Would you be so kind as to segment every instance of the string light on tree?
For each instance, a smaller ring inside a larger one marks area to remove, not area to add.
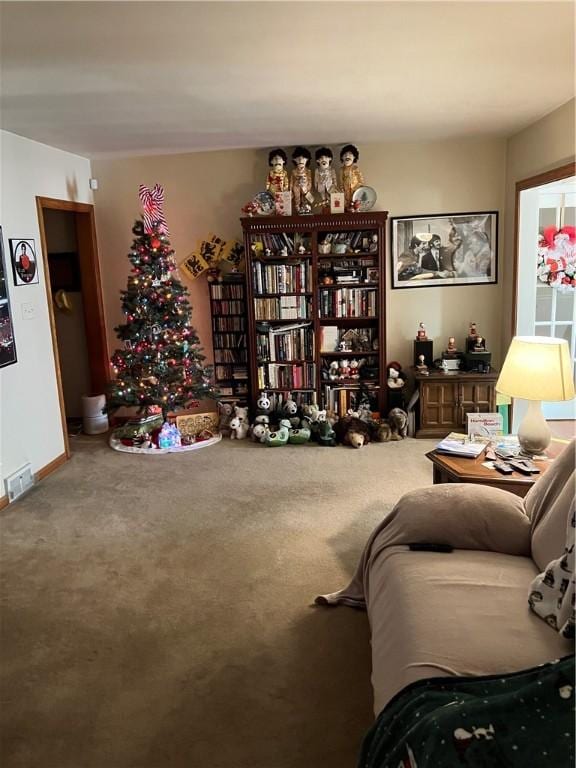
[[[125,322],[115,328],[117,336],[124,344],[124,348],[117,349],[112,356],[112,369],[116,377],[111,386],[109,401],[110,407],[135,406],[144,413],[152,406],[160,406],[165,419],[169,410],[185,406],[191,401],[216,395],[211,384],[212,371],[203,364],[204,358],[197,333],[191,325],[191,308],[188,298],[188,290],[177,277],[174,258],[163,213],[163,189],[157,185],[151,190],[141,186],[140,196],[144,209],[143,220],[137,220],[133,228],[134,241],[128,255],[132,266],[126,289],[121,292],[122,304]]]

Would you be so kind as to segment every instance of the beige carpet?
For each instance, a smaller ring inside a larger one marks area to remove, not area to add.
[[[99,438],[72,438],[72,461],[2,513],[2,748],[0,764],[7,768],[353,768],[363,733],[371,723],[370,653],[367,620],[363,611],[311,607],[313,596],[346,584],[370,530],[403,492],[431,482],[431,466],[424,454],[434,442],[413,440],[354,449],[299,446],[271,449],[245,442],[226,441],[205,450],[172,456],[142,457],[114,452]]]

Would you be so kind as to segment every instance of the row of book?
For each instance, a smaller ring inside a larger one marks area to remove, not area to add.
[[[281,327],[277,328],[272,327],[266,332],[258,332],[256,336],[256,353],[259,360],[264,361],[272,361],[314,359],[314,334],[311,327],[309,325],[292,328]]]
[[[343,288],[335,290],[321,290],[319,304],[321,317],[377,317],[377,288]]]
[[[299,389],[316,387],[316,368],[314,364],[302,363],[293,364],[272,363],[258,366],[258,386],[263,389],[269,388],[276,389],[290,388]]]
[[[213,333],[213,343],[215,348],[222,349],[229,349],[231,348],[246,349],[246,338],[245,334],[227,333]]]
[[[378,409],[378,386],[367,387],[358,385],[346,386],[347,387],[340,386],[326,385],[323,389],[323,400],[322,407],[332,411],[340,416],[344,416],[350,410],[357,411],[362,402],[368,402],[372,411],[377,413]]]
[[[258,298],[254,300],[254,310],[256,320],[300,319],[307,319],[309,316],[309,311],[310,303],[309,299],[303,296],[281,296],[278,298]]]
[[[248,397],[248,390],[247,381],[232,382],[231,384],[223,385],[218,384],[219,399],[233,398],[235,399]]]
[[[247,363],[247,352],[245,348],[241,349],[235,348],[216,348],[214,351],[214,363],[228,363],[230,364]]]
[[[228,331],[245,332],[245,317],[241,316],[223,316],[221,317],[213,317],[213,329],[215,332]]]
[[[252,263],[254,293],[259,294],[284,293],[298,293],[311,291],[312,281],[312,270],[310,262],[302,262],[290,265],[282,264],[265,264],[258,261]]]
[[[230,284],[216,283],[211,284],[212,298],[216,300],[232,299],[239,300],[244,298],[244,287],[243,283]]]
[[[242,300],[213,300],[213,305],[212,309],[214,314],[223,315],[244,315],[245,311],[245,302]]]

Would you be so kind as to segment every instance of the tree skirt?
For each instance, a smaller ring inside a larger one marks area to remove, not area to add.
[[[110,447],[117,451],[147,455],[158,455],[170,453],[178,453],[190,451],[210,446],[216,444],[222,439],[221,433],[209,439],[199,441],[190,445],[166,448],[140,448],[133,446],[124,445],[121,441],[112,434],[109,440]]]

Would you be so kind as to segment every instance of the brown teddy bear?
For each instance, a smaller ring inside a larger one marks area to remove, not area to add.
[[[388,420],[392,433],[396,435],[394,439],[398,440],[403,439],[407,436],[408,426],[408,416],[406,412],[399,408],[393,408],[388,415]]]
[[[360,448],[371,441],[372,433],[371,426],[366,422],[354,416],[346,416],[339,419],[334,428],[338,442],[356,448]]]

